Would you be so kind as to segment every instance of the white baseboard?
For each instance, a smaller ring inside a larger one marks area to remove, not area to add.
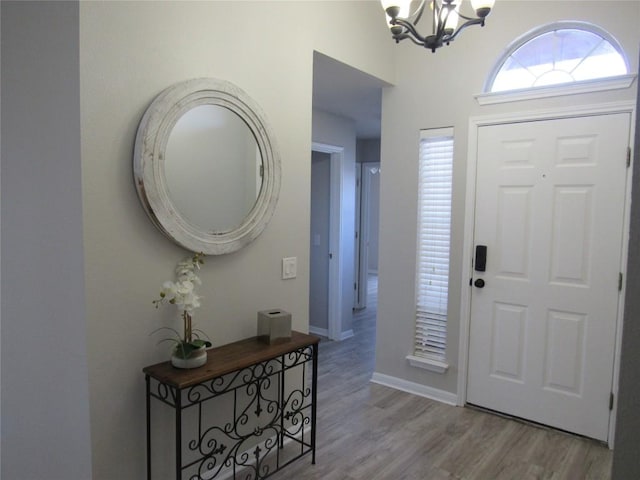
[[[349,330],[342,332],[341,333],[339,339],[341,341],[345,340],[354,336],[354,333],[352,329],[349,329]]]
[[[309,325],[309,333],[320,336],[324,337],[329,338],[328,329],[320,328]],[[354,336],[354,333],[352,329],[345,331],[340,334],[337,340],[341,341],[345,340]]]
[[[320,328],[313,326],[309,325],[309,333],[312,334],[325,337],[328,337],[328,329]]]
[[[374,372],[371,379],[371,382],[427,398],[447,404],[457,406],[457,395],[452,393],[395,377],[375,372]]]

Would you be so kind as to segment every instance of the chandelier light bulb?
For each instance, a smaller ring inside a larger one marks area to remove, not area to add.
[[[471,0],[471,4],[476,13],[480,18],[484,18],[489,14],[495,3],[495,0]]]
[[[456,8],[450,12],[447,18],[445,25],[445,31],[449,31],[454,32],[457,27],[459,19],[458,8]]]
[[[381,0],[381,4],[383,9],[387,14],[391,18],[399,17],[400,18],[405,18],[409,17],[410,11],[411,0]]]
[[[450,34],[454,32],[458,25],[460,8],[463,0],[452,0],[450,1],[443,1],[443,3],[440,12],[440,22],[445,22],[445,32],[448,32]]]

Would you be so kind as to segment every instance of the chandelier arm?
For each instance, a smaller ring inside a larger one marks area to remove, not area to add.
[[[475,20],[481,18],[479,17],[469,17],[464,15],[460,13],[458,13],[458,16],[463,19],[466,20]]]
[[[432,11],[433,12],[432,17],[432,32],[434,36],[440,36],[440,24],[441,26],[440,18],[441,12],[443,7],[436,2],[436,0],[433,0],[432,5],[433,6]]]
[[[394,34],[392,38],[398,43],[403,40],[408,39],[415,44],[420,46],[424,46],[424,43],[417,40],[407,33],[401,33],[396,35],[395,36]]]
[[[425,40],[421,41],[416,40],[413,36],[405,34],[404,38],[406,38],[410,40],[415,44],[419,46],[425,46]]]
[[[417,25],[421,18],[425,8],[427,0],[422,0],[420,5],[417,9],[415,14],[415,19],[413,22],[413,24]]]
[[[468,21],[463,24],[451,35],[449,37],[445,37],[444,41],[448,42],[453,41],[458,34],[464,29],[465,29],[470,26],[474,25],[478,25],[484,26],[484,19],[478,18],[476,19],[472,19]]]
[[[424,43],[425,39],[422,35],[419,34],[414,25],[410,22],[404,19],[400,18],[396,18],[393,22],[394,25],[399,25],[403,27],[409,31],[411,35],[417,39],[418,41],[423,43],[417,43],[420,45]],[[402,38],[411,38],[407,33],[401,34],[407,36]]]

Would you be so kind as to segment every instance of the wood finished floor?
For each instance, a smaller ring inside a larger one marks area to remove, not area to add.
[[[534,426],[476,410],[451,406],[375,384],[370,383],[374,365],[375,325],[377,284],[374,277],[370,283],[372,288],[368,308],[354,315],[354,337],[342,342],[321,341],[319,352],[317,440],[316,465],[311,465],[310,455],[298,460],[270,478],[274,480],[296,479],[349,480],[564,480],[610,480],[612,453],[608,448],[597,442]]]

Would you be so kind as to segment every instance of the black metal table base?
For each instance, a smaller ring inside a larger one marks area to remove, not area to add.
[[[146,374],[147,446],[147,479],[152,480],[151,423],[151,400],[154,399],[172,408],[175,413],[175,456],[176,480],[202,480],[215,478],[253,480],[265,479],[292,462],[310,453],[315,464],[317,376],[317,342],[284,354],[184,388],[173,386]]]

